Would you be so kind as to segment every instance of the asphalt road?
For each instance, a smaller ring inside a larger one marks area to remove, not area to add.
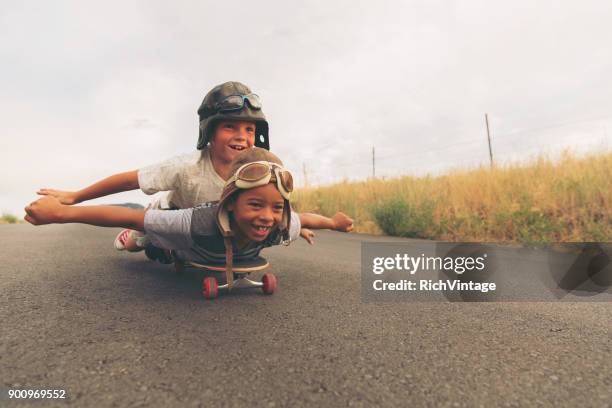
[[[392,239],[359,235],[319,232],[314,248],[302,242],[264,252],[279,280],[279,291],[271,297],[256,291],[236,292],[210,302],[201,298],[201,278],[196,271],[177,276],[171,267],[146,261],[143,254],[118,253],[111,248],[115,230],[73,225],[56,226],[0,225],[0,319],[0,368],[1,406],[28,405],[6,399],[8,389],[65,389],[68,399],[35,403],[31,406],[174,406],[178,407],[255,406],[273,407],[298,406],[484,406],[612,406],[612,303],[575,302],[555,303],[367,303],[362,301],[360,285],[360,241],[388,241]]]

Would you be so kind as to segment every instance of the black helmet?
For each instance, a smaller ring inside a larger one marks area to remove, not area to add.
[[[255,146],[269,150],[268,125],[259,100],[258,96],[252,93],[249,87],[239,82],[226,82],[213,88],[204,98],[198,112],[200,122],[197,149],[201,150],[211,141],[213,132],[217,123],[221,120],[234,120],[251,121],[256,124]]]

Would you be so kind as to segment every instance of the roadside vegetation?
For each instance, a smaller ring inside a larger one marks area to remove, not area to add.
[[[354,217],[357,232],[407,237],[454,241],[541,243],[583,241],[612,241],[612,153],[578,157],[566,152],[560,159],[554,161],[541,157],[526,163],[470,170],[456,170],[445,175],[433,177],[403,177],[385,180],[373,179],[361,182],[346,182],[324,187],[300,189],[295,192],[295,210],[304,212],[311,211],[331,216],[338,208]]]
[[[10,224],[21,223],[22,221],[21,219],[11,214],[7,213],[3,213],[1,217],[0,218],[0,224]]]

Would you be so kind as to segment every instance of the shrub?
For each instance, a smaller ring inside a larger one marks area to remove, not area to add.
[[[4,223],[14,224],[18,221],[17,217],[11,214],[3,213],[2,217],[1,218]]]
[[[415,238],[432,238],[431,230],[433,226],[433,204],[429,202],[425,202],[419,206],[411,205],[402,197],[397,196],[379,203],[371,208],[371,213],[378,226],[388,235]]]

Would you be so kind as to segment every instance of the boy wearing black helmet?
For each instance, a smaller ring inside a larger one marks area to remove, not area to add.
[[[63,204],[73,204],[119,192],[140,189],[147,194],[153,194],[164,190],[168,193],[150,204],[147,208],[158,209],[173,209],[190,208],[202,203],[216,200],[220,195],[226,180],[230,175],[230,164],[239,153],[254,146],[269,149],[268,126],[259,97],[244,84],[237,82],[227,82],[213,88],[205,97],[198,110],[199,120],[199,134],[196,152],[175,157],[160,163],[136,170],[114,175],[76,192],[70,192],[51,189],[40,189],[37,194],[54,196]],[[116,249],[121,250],[139,251],[145,248],[149,242],[145,234],[126,229],[119,233],[114,244]],[[330,220],[337,230],[349,232],[352,228],[352,219],[342,215]],[[312,232],[304,230],[301,235],[311,243]]]
[[[27,206],[25,219],[35,226],[53,223],[81,223],[109,227],[127,227],[147,232],[156,247],[173,250],[178,261],[192,261],[208,264],[225,264],[227,280],[230,289],[233,281],[232,266],[234,262],[251,260],[257,257],[263,248],[288,242],[297,239],[301,226],[317,229],[332,228],[327,218],[311,214],[293,214],[289,203],[293,190],[293,178],[280,159],[266,149],[254,148],[240,152],[232,162],[230,168],[231,173],[217,201],[200,205],[193,208],[170,211],[150,210],[145,211],[111,206],[65,206],[55,197],[43,197]]]

